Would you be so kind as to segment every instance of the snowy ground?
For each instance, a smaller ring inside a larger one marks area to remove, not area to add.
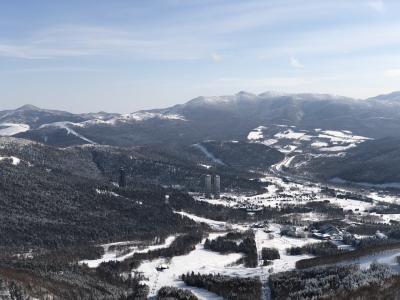
[[[366,137],[354,135],[352,132],[344,130],[323,130],[319,129],[307,130],[298,129],[294,126],[278,125],[271,125],[270,127],[260,126],[254,129],[248,134],[247,139],[252,142],[258,142],[275,148],[284,153],[291,153],[295,152],[300,153],[338,153],[346,151],[369,139]]]
[[[9,156],[5,157],[0,157],[0,161],[7,160],[11,160],[11,161],[13,165],[17,165],[20,164],[21,160],[18,158],[14,156]]]
[[[176,236],[169,236],[164,243],[147,246],[140,245],[140,243],[138,242],[131,241],[114,243],[101,245],[104,249],[104,255],[100,259],[90,260],[84,260],[79,263],[83,264],[87,264],[91,268],[97,268],[102,262],[117,261],[123,261],[128,258],[133,256],[136,253],[145,253],[149,251],[155,250],[157,249],[168,248],[176,238]],[[128,246],[128,250],[122,254],[115,250],[109,250],[114,246],[124,246],[122,245]]]
[[[219,274],[237,277],[253,277],[257,276],[261,278],[265,281],[270,273],[290,270],[294,268],[297,260],[312,257],[308,255],[288,256],[285,249],[296,246],[302,246],[308,243],[318,242],[319,240],[308,238],[301,239],[286,237],[280,235],[280,225],[276,224],[269,224],[270,233],[263,232],[263,229],[256,229],[255,236],[257,247],[260,252],[263,247],[277,248],[280,252],[281,258],[273,261],[272,265],[265,267],[261,265],[255,268],[246,268],[242,264],[236,265],[235,262],[242,257],[242,254],[234,253],[224,255],[204,249],[204,240],[196,246],[195,250],[186,255],[178,256],[168,260],[162,258],[142,263],[140,267],[133,272],[142,272],[148,280],[146,283],[151,288],[150,296],[154,296],[161,287],[167,285],[190,289],[201,299],[221,299],[204,290],[185,286],[183,282],[178,277],[185,273],[194,271],[203,274]],[[178,212],[183,215],[189,217],[197,222],[206,223],[212,227],[219,230],[231,228],[233,225],[227,223],[204,218],[182,212]],[[236,229],[243,230],[249,229],[251,226],[242,224],[233,226]],[[210,233],[209,239],[213,239],[225,234],[225,232]],[[169,268],[160,272],[156,270],[157,266],[161,264],[167,264]]]
[[[372,263],[376,262],[384,264],[386,264],[392,267],[395,271],[400,272],[400,266],[396,259],[400,254],[400,249],[395,249],[397,250],[392,250],[379,253],[375,255],[371,255],[362,257],[359,259],[352,262],[360,264],[361,268],[368,269]]]
[[[39,129],[49,127],[53,127],[60,128],[66,130],[67,134],[70,135],[70,134],[73,135],[90,144],[97,144],[97,143],[91,140],[80,134],[73,129],[73,127],[81,127],[85,126],[81,123],[63,122],[55,122],[53,123],[45,124],[40,126]]]
[[[164,286],[173,286],[190,289],[190,287],[185,286],[183,282],[179,278],[179,276],[185,273],[193,271],[196,273],[198,272],[204,274],[215,273],[220,273],[226,269],[226,266],[235,262],[243,256],[239,253],[235,253],[224,255],[204,249],[204,239],[193,251],[186,255],[176,256],[169,260],[162,258],[150,261],[143,262],[136,271],[141,272],[149,279],[147,283],[150,288],[150,296],[155,296],[159,289]],[[214,294],[198,289],[194,289],[193,292],[203,299],[217,299]],[[167,264],[170,268],[160,272],[156,270],[157,266],[164,263]],[[219,236],[226,234],[224,233],[214,233],[209,236],[210,239],[214,239]]]
[[[30,128],[30,126],[26,124],[6,123],[0,123],[0,136],[12,136],[22,132],[28,131]]]

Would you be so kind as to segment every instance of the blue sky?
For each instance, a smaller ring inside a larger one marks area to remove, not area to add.
[[[400,89],[400,1],[360,0],[345,1],[231,0],[145,0],[141,1],[103,0],[34,1],[14,0],[0,2],[0,109],[14,108],[28,103],[43,107],[80,112],[97,111],[130,112],[142,109],[162,107],[184,102],[200,95],[213,95],[232,94],[242,90],[259,93],[270,90],[286,92],[321,92],[363,98]]]

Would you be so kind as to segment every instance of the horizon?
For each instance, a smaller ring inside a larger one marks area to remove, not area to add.
[[[158,1],[82,1],[73,0],[63,3],[44,0],[30,3],[12,2],[0,3],[1,28],[0,33],[0,86],[2,90],[1,111],[29,103],[36,106],[73,112],[110,111],[120,113],[166,107],[183,103],[200,95],[228,95],[244,90],[257,94],[267,90],[275,90],[287,93],[325,93],[362,99],[398,90],[400,75],[399,37],[400,25],[396,12],[400,6],[396,1],[368,0],[324,2],[318,1],[297,2],[292,0],[278,1],[251,0],[185,1],[178,0]]]
[[[348,98],[352,100],[364,101],[372,98],[386,95],[390,95],[396,93],[400,93],[400,91],[394,91],[387,93],[383,93],[377,94],[367,98],[355,98],[349,97],[345,95],[341,95],[325,93],[311,93],[305,92],[293,93],[289,93],[277,91],[268,90],[261,93],[253,93],[246,91],[241,90],[241,91],[228,95],[229,94],[219,95],[201,95],[187,100],[181,103],[175,103],[170,106],[160,107],[156,107],[145,109],[138,110],[134,111],[119,112],[99,110],[97,111],[72,111],[64,110],[65,112],[69,112],[75,114],[101,113],[119,114],[123,115],[124,114],[134,113],[142,111],[150,110],[165,109],[175,105],[183,105],[191,101],[201,97],[207,98],[208,97],[223,97],[235,95],[242,93],[250,94],[255,96],[259,96],[266,93],[273,93],[285,95],[302,95],[306,94],[323,95]],[[5,109],[1,108],[0,111],[9,110],[17,110],[25,108],[31,106],[33,110],[34,108],[44,110],[48,110],[63,111],[56,108],[38,106],[30,103],[26,103],[16,107],[5,108]]]

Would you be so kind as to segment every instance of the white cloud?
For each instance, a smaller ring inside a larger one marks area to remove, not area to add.
[[[400,77],[400,69],[390,69],[388,70],[387,70],[384,72],[385,76],[392,77]]]
[[[298,59],[293,56],[291,56],[290,59],[290,65],[295,68],[303,68],[304,66]]]
[[[372,0],[374,1],[369,1],[368,4],[369,7],[374,10],[381,13],[385,10],[385,6],[383,1],[381,0]]]
[[[215,62],[220,62],[222,60],[222,56],[217,53],[211,53],[211,55],[210,55],[212,60]]]
[[[216,43],[188,35],[176,35],[172,33],[168,35],[161,32],[150,33],[139,30],[131,30],[111,27],[91,26],[77,26],[58,26],[35,32],[34,32],[27,38],[22,39],[6,40],[0,38],[0,57],[10,57],[26,59],[50,59],[66,57],[93,56],[111,56],[128,57],[134,59],[181,60],[192,60],[205,59],[209,58],[213,48],[217,47]],[[223,45],[223,42],[219,42],[218,45]],[[218,58],[215,53],[214,58]]]

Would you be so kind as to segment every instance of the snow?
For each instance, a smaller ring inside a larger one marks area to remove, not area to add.
[[[317,141],[314,142],[310,145],[315,148],[318,148],[325,147],[329,146],[329,144],[325,142]]]
[[[133,201],[134,202],[138,205],[143,205],[143,202],[141,201],[135,200],[128,198],[127,198],[116,193],[111,191],[105,190],[96,189],[96,193],[102,195],[107,195],[115,197],[121,197],[129,201]],[[117,185],[118,187],[118,184]]]
[[[374,200],[379,202],[383,202],[399,204],[400,202],[400,198],[397,196],[396,196],[389,194],[383,194],[376,192],[372,192],[368,194],[368,197],[373,199]]]
[[[294,132],[294,131],[290,129],[276,134],[273,136],[278,139],[299,139],[305,136],[307,134],[304,132]]]
[[[225,165],[225,163],[221,160],[215,157],[206,147],[199,143],[192,145],[197,148],[205,154],[206,156],[207,157],[214,162],[221,165]]]
[[[174,211],[174,213],[178,214],[185,217],[189,218],[196,222],[201,223],[205,223],[215,230],[225,230],[230,227],[226,222],[221,221],[217,221],[201,217],[191,214],[181,211],[180,212]]]
[[[176,238],[176,236],[168,236],[163,244],[159,244],[147,246],[142,249],[137,245],[133,244],[135,242],[121,242],[101,245],[104,249],[105,252],[101,258],[92,260],[86,260],[80,261],[80,264],[87,264],[89,268],[97,268],[100,264],[104,262],[115,261],[123,261],[128,258],[133,256],[136,253],[144,253],[155,250],[159,249],[168,248]],[[112,251],[108,249],[112,246],[116,246],[117,245],[129,245],[129,251],[123,255],[119,255],[118,251]]]
[[[282,148],[279,148],[278,146],[278,150],[283,153],[287,153],[285,154],[293,152],[297,149],[297,146],[291,145],[287,145]]]
[[[10,123],[0,123],[0,136],[12,136],[22,132],[28,131],[30,128],[30,126],[26,124]]]
[[[248,140],[259,140],[263,138],[263,133],[262,131],[267,128],[263,126],[259,126],[249,133],[247,137]]]
[[[242,254],[234,253],[224,255],[204,249],[205,238],[201,243],[196,245],[195,249],[188,254],[174,257],[169,260],[161,258],[150,261],[146,261],[141,264],[137,270],[139,272],[143,272],[145,276],[149,279],[148,284],[150,288],[150,292],[149,296],[155,296],[160,288],[164,286],[177,286],[175,287],[190,289],[194,294],[199,296],[202,299],[222,299],[213,294],[206,291],[207,290],[193,289],[185,285],[179,278],[183,274],[194,271],[196,273],[198,272],[202,274],[219,273],[223,272],[226,268],[226,266],[235,262],[242,257]],[[169,268],[162,271],[157,271],[156,267],[161,264],[167,264]],[[209,239],[213,239],[225,234],[223,233],[213,233],[209,235]]]
[[[361,257],[357,259],[351,261],[351,263],[355,263],[360,264],[361,269],[368,269],[372,263],[377,263],[386,264],[393,268],[395,271],[400,272],[400,265],[396,262],[396,257],[400,255],[400,248],[398,249],[390,250],[371,255]],[[346,262],[341,263],[345,265]]]
[[[278,141],[277,139],[269,139],[262,142],[262,143],[267,146],[270,146],[275,144],[279,142]]]
[[[213,167],[211,165],[201,164],[197,164],[200,166],[206,169],[209,169]]]
[[[296,262],[301,259],[313,257],[309,255],[288,256],[285,249],[296,246],[302,246],[308,243],[319,242],[319,240],[308,238],[300,239],[285,237],[280,235],[280,225],[274,224],[270,224],[270,229],[273,233],[266,233],[260,229],[255,230],[255,239],[259,253],[263,247],[268,247],[277,248],[282,258],[273,261],[272,265],[265,267],[261,265],[255,268],[246,268],[241,264],[237,265],[234,263],[243,256],[239,253],[221,254],[204,249],[205,238],[201,243],[197,244],[194,250],[188,254],[180,256],[176,256],[168,260],[163,258],[143,262],[134,272],[143,272],[144,276],[149,279],[147,283],[150,288],[150,297],[155,296],[158,290],[163,286],[174,286],[191,290],[196,295],[203,299],[219,299],[213,294],[201,289],[194,289],[185,285],[180,279],[180,275],[190,272],[205,274],[220,274],[235,277],[253,277],[258,276],[264,280],[268,277],[269,272],[280,272],[294,269]],[[157,265],[164,264],[168,265],[168,269],[161,271],[156,271]],[[212,240],[226,233],[211,233],[208,238]],[[192,215],[193,218],[197,217]]]
[[[71,134],[91,144],[97,144],[97,143],[87,138],[80,134],[70,127],[69,126],[83,127],[84,126],[82,123],[62,122],[56,122],[52,123],[46,124],[40,126],[39,129],[40,129],[48,127],[54,127],[64,129],[66,130],[68,135]]]
[[[280,234],[280,230],[281,226],[277,224],[269,224],[269,229],[273,233],[266,233],[261,230],[257,230],[255,235],[256,239],[257,248],[260,252],[263,247],[270,248],[275,248],[279,251],[280,255],[280,259],[273,260],[272,265],[266,267],[273,272],[281,272],[291,270],[295,268],[295,263],[299,260],[314,257],[310,255],[287,255],[286,249],[293,247],[300,247],[306,244],[319,242],[321,241],[316,239],[310,238],[294,238],[282,236]],[[259,267],[254,271],[262,272]]]
[[[96,193],[98,194],[109,195],[116,197],[120,197],[121,196],[117,194],[117,193],[105,190],[96,189]]]
[[[293,153],[312,154],[310,155],[318,154],[331,155],[327,153],[344,153],[348,150],[355,147],[359,144],[371,138],[355,135],[351,131],[345,130],[323,130],[319,129],[301,130],[297,129],[295,126],[283,125],[273,125],[269,128],[262,126],[257,127],[250,132],[247,138],[250,142],[260,143],[272,147],[285,154]],[[313,159],[314,155],[309,157]]]
[[[122,115],[116,119],[119,121],[127,121],[131,120],[140,122],[141,121],[145,121],[151,119],[157,118],[163,120],[173,120],[186,121],[186,118],[180,115],[176,114],[154,113],[156,112],[134,112],[136,113]]]
[[[320,151],[335,152],[339,152],[347,150],[351,148],[357,147],[356,146],[356,144],[352,143],[351,144],[344,146],[340,146],[324,147],[319,149]]]
[[[327,137],[333,141],[342,141],[347,142],[350,140],[355,142],[356,141],[364,141],[369,139],[371,139],[366,137],[354,135],[353,136],[351,131],[339,131],[329,130],[325,130],[318,136],[323,137]]]
[[[115,125],[116,123],[116,119],[114,118],[112,119],[107,120],[99,119],[94,119],[85,121],[81,123],[78,123],[85,127],[92,125],[103,125],[101,124],[108,125]]]
[[[11,160],[13,165],[15,165],[15,166],[20,164],[21,160],[18,158],[14,156],[9,156],[5,157],[0,157],[0,161],[7,160]]]
[[[357,210],[361,212],[367,211],[373,207],[374,206],[373,204],[368,202],[350,199],[330,198],[326,198],[331,202],[329,203],[335,204],[341,207],[346,211],[347,210],[351,210],[355,211]]]
[[[276,169],[280,171],[281,169],[282,171],[282,167],[286,167],[286,168],[290,166],[291,163],[295,157],[296,156],[293,156],[289,157],[285,157],[285,159],[284,159],[280,162],[275,165],[274,165]]]

